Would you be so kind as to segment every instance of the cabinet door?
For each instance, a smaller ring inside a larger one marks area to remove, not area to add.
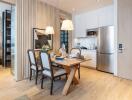
[[[99,27],[98,26],[98,12],[96,11],[92,11],[88,13],[87,13],[85,17],[85,19],[86,27],[84,28],[88,29],[91,29]]]
[[[75,17],[75,35],[76,39],[78,37],[85,37],[86,35],[86,28],[85,30],[86,25],[84,24],[86,24],[84,16],[81,16],[79,15]]]
[[[99,26],[99,27],[113,25],[114,23],[114,7],[112,6],[108,7],[107,6],[104,10],[104,8],[99,10],[98,13],[98,18],[99,24],[98,22]]]
[[[83,63],[81,63],[81,66],[89,67],[96,68],[96,51],[89,51],[86,50],[82,51],[82,56],[83,54],[84,58],[88,59],[92,59]]]
[[[87,29],[97,28],[98,26],[98,16],[96,11],[91,11],[91,12],[78,15],[75,16],[75,21],[74,19],[75,27],[75,37],[86,37],[86,33]]]

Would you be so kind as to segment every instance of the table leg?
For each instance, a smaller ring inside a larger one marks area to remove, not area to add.
[[[71,67],[71,70],[67,81],[65,85],[62,93],[63,95],[67,95],[69,89],[72,82],[72,81],[76,84],[78,84],[79,83],[75,76],[75,75],[77,68],[75,67]]]

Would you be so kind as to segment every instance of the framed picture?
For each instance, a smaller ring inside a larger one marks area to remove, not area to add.
[[[33,49],[42,49],[43,47],[43,46],[47,45],[45,46],[49,46],[50,49],[53,49],[53,35],[51,34],[47,34],[49,35],[45,34],[45,29],[35,28],[33,28]]]

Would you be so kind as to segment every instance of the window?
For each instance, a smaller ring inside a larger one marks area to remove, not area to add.
[[[66,51],[68,54],[68,31],[62,31],[61,29],[60,40],[60,48],[64,43]]]

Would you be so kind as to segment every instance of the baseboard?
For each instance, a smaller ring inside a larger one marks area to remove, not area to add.
[[[96,70],[96,67],[86,66],[80,66],[82,67],[92,69]]]

